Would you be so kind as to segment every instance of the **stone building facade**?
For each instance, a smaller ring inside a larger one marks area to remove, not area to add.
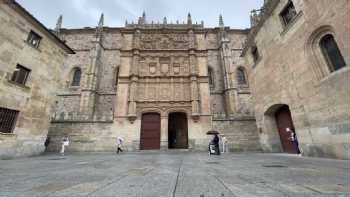
[[[103,27],[103,14],[96,28],[70,29],[58,28],[58,35],[77,53],[69,56],[65,64],[61,89],[58,94],[49,134],[52,142],[49,148],[53,151],[58,149],[63,136],[69,136],[71,143],[67,151],[109,151],[114,150],[117,135],[125,138],[125,144],[128,150],[167,149],[183,149],[206,150],[208,142],[206,132],[214,128],[229,138],[229,147],[230,151],[260,150],[259,141],[253,111],[250,91],[244,68],[244,59],[240,56],[249,30],[238,30],[225,27],[221,16],[218,28],[206,28],[203,23],[194,23],[189,14],[185,23],[168,24],[166,17],[161,23],[148,22],[144,13],[136,23],[126,23],[124,27]]]
[[[350,17],[350,4],[348,0],[320,0],[314,1],[292,0],[272,0],[266,1],[261,14],[257,13],[252,15],[253,28],[248,36],[247,43],[242,54],[246,61],[245,65],[247,70],[254,100],[254,109],[262,147],[264,151],[281,152],[279,151],[293,152],[287,143],[286,135],[288,128],[295,130],[303,155],[350,159],[350,94],[349,85],[350,71],[349,67],[350,59],[350,27],[349,23]]]
[[[23,8],[14,1],[1,1],[0,4],[0,158],[7,158],[11,157],[33,155],[42,153],[45,149],[44,144],[49,129],[52,105],[54,103],[62,70],[63,64],[67,55],[74,53],[72,50],[34,18]]]

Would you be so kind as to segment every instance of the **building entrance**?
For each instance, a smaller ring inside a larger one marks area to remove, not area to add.
[[[145,150],[160,149],[160,115],[157,113],[148,113],[142,115],[141,128],[140,150]]]
[[[187,149],[188,147],[188,122],[187,117],[185,113],[181,113],[178,112],[174,113],[170,113],[169,115],[168,130],[168,145],[169,149]]]

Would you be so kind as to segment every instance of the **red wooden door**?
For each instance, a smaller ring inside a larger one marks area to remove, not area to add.
[[[293,131],[294,131],[294,127],[291,115],[291,113],[288,106],[282,106],[276,113],[276,121],[282,145],[284,152],[291,153],[296,153],[296,150],[294,146],[293,145],[292,141],[290,141],[291,133],[286,131],[288,127],[289,128]]]
[[[160,149],[160,115],[156,113],[149,113],[148,114],[144,114],[142,115],[141,128],[140,150],[145,150]]]

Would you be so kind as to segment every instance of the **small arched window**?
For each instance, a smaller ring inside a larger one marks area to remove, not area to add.
[[[212,87],[214,86],[214,79],[213,70],[210,66],[208,69],[209,84],[211,88]]]
[[[344,59],[332,34],[327,34],[321,38],[320,43],[319,43],[323,54],[329,67],[331,73],[342,68],[346,66],[345,60]]]
[[[73,76],[71,86],[80,86],[81,74],[81,69],[79,68],[75,68],[73,74]]]
[[[239,85],[247,85],[247,81],[246,74],[244,68],[240,67],[237,69],[236,77],[237,75],[237,81]]]

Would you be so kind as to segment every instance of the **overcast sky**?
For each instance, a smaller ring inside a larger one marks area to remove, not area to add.
[[[249,28],[249,14],[252,9],[259,8],[262,4],[263,0],[16,0],[40,21],[49,28],[54,28],[57,18],[61,13],[63,16],[63,27],[68,28],[91,27],[96,26],[98,19],[102,12],[105,14],[105,26],[116,27],[124,26],[125,20],[132,21],[137,21],[137,19],[145,10],[148,21],[162,21],[165,15],[168,19],[168,23],[171,21],[175,23],[177,19],[181,22],[186,20],[187,13],[191,12],[193,21],[200,23],[202,19],[207,27],[213,27],[218,25],[218,17],[220,13],[223,15],[225,26],[229,26],[232,28]]]

